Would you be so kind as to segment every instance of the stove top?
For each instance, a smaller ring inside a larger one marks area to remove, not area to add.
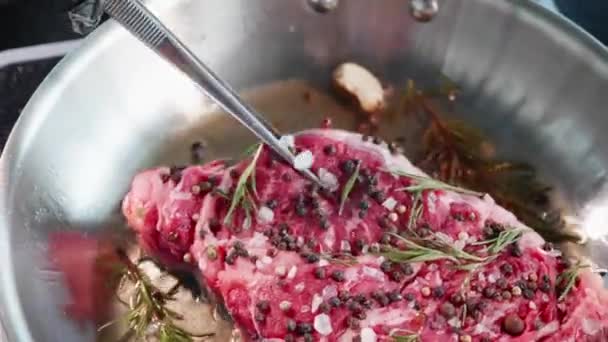
[[[98,0],[0,0],[0,150],[1,150],[11,129],[28,100],[40,83],[60,59],[61,55],[77,44],[71,44],[72,41],[83,37],[105,18],[101,17]],[[599,2],[576,0],[533,0],[553,10],[557,10],[556,3],[565,15],[608,42],[608,27],[603,19],[608,17],[608,2]],[[589,9],[596,3],[604,3],[604,11],[594,11]]]

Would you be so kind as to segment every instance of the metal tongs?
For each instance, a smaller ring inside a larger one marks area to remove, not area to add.
[[[235,91],[199,59],[148,9],[139,0],[106,0],[103,5],[105,12],[119,23],[147,46],[184,73],[222,108],[233,116],[293,167],[295,156],[285,144],[280,143],[280,134],[260,115],[240,98]],[[304,176],[318,185],[323,186],[317,176],[310,169],[297,170]]]

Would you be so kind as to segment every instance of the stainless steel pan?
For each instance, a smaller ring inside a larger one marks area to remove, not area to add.
[[[592,238],[591,253],[600,264],[608,261],[602,240],[608,233],[607,197],[602,195],[608,168],[608,95],[608,54],[597,42],[565,20],[525,0],[443,0],[440,13],[430,24],[414,23],[405,0],[343,0],[335,10],[322,14],[316,12],[303,0],[189,0],[169,1],[153,0],[150,6],[213,68],[241,90],[267,85],[248,94],[260,110],[266,111],[281,129],[290,132],[317,125],[324,114],[333,114],[338,127],[354,128],[354,117],[321,93],[328,87],[330,71],[340,62],[355,61],[368,67],[388,83],[399,85],[407,78],[432,79],[441,71],[465,88],[459,111],[497,140],[503,154],[533,162],[564,195],[564,199],[580,216]],[[209,145],[209,157],[228,156],[240,150],[253,139],[236,122],[221,113],[184,78],[114,23],[108,23],[87,38],[82,47],[64,60],[43,83],[22,114],[1,159],[0,276],[3,321],[13,341],[92,341],[95,327],[71,322],[62,311],[66,295],[61,275],[51,269],[47,255],[47,238],[51,232],[74,230],[95,233],[123,227],[118,205],[136,171],[152,165],[187,161],[189,143],[204,137]],[[381,128],[387,138],[402,134],[407,128],[394,123]],[[310,103],[303,100],[305,91],[314,92]]]

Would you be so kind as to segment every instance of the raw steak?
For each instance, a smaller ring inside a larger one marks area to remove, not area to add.
[[[143,247],[166,262],[198,266],[202,280],[228,309],[246,339],[273,341],[418,341],[607,341],[608,297],[599,278],[586,267],[579,270],[550,245],[486,195],[477,195],[417,176],[424,175],[402,156],[391,155],[385,145],[353,133],[324,129],[300,133],[295,140],[296,150],[301,153],[313,152],[314,160],[311,168],[332,190],[318,189],[276,158],[268,149],[263,147],[254,165],[253,156],[230,168],[220,162],[180,169],[158,168],[137,175],[122,207],[128,222],[139,234]],[[247,180],[247,192],[236,191],[239,181]],[[243,199],[228,216],[234,197]],[[397,176],[392,170],[400,170],[409,174]],[[248,178],[250,164],[255,172]]]

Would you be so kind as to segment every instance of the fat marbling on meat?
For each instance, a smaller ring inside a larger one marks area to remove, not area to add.
[[[130,226],[138,232],[142,247],[165,262],[198,270],[201,280],[227,308],[243,335],[249,340],[322,341],[570,341],[607,341],[608,298],[600,277],[583,267],[568,292],[564,291],[566,280],[559,276],[576,267],[509,212],[495,203],[490,196],[470,193],[417,178],[424,175],[403,156],[391,155],[384,144],[378,144],[354,133],[329,129],[301,132],[295,138],[296,151],[310,151],[314,157],[311,169],[321,177],[330,190],[316,188],[264,147],[259,152],[256,162],[250,157],[232,166],[219,162],[179,169],[159,168],[145,171],[135,177],[131,190],[123,202],[123,211]],[[238,181],[247,180],[248,190],[228,218]],[[495,239],[511,235],[516,242],[501,246]],[[406,172],[405,176],[395,175],[395,170]]]

